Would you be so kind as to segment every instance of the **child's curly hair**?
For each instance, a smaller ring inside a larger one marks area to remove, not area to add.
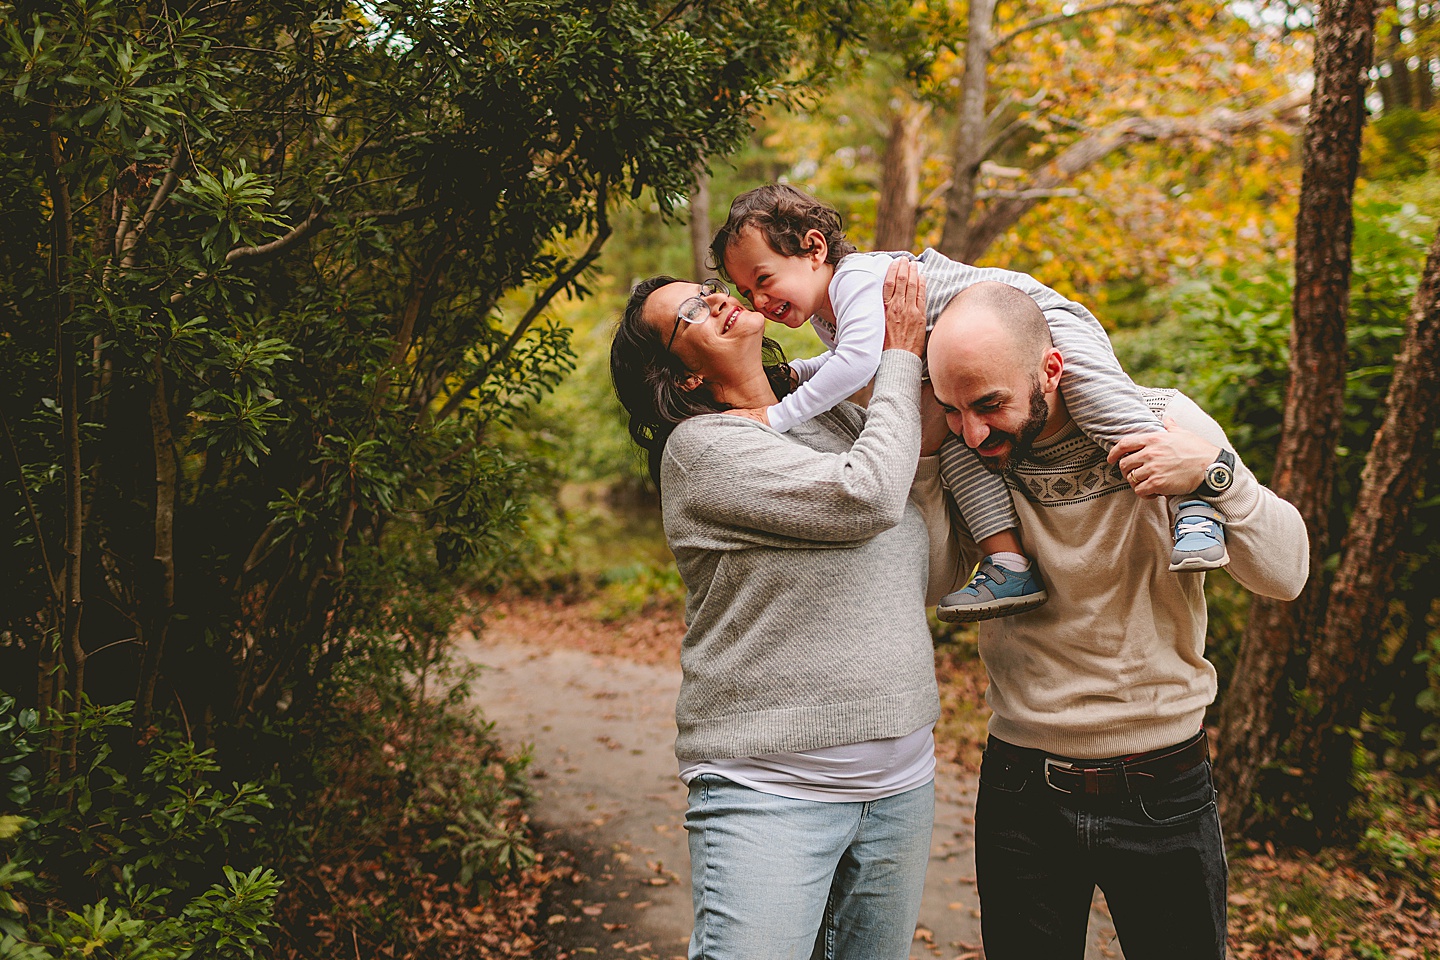
[[[805,243],[805,235],[812,229],[821,232],[828,246],[826,263],[837,264],[843,257],[856,252],[856,247],[845,238],[840,215],[835,208],[787,184],[775,183],[755,188],[739,195],[732,202],[727,220],[717,232],[709,248],[716,268],[724,272],[724,254],[745,229],[752,226],[760,230],[773,250],[785,256],[801,256],[809,253],[813,245]]]

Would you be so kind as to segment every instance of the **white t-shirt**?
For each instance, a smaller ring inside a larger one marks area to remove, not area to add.
[[[834,326],[818,314],[808,320],[829,351],[818,356],[791,361],[790,365],[801,382],[798,388],[777,404],[770,406],[767,411],[770,427],[783,432],[835,406],[868,385],[875,375],[883,349],[885,330],[883,288],[886,272],[895,258],[885,253],[851,254],[840,261],[829,285],[829,297],[836,319]]]
[[[935,766],[933,724],[927,724],[904,736],[789,753],[753,757],[681,763],[680,777],[687,785],[699,774],[712,773],[760,792],[795,799],[829,802],[866,802],[898,795],[933,780]]]

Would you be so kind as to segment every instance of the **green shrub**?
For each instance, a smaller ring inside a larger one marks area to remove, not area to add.
[[[21,815],[0,818],[0,841],[7,856],[0,870],[0,957],[110,957],[131,960],[184,960],[189,957],[254,958],[265,945],[279,883],[272,871],[256,865],[241,873],[231,865],[261,812],[271,807],[265,792],[257,783],[219,783],[213,749],[201,750],[177,732],[161,730],[149,744],[122,762],[115,748],[129,729],[131,705],[98,706],[89,703],[44,725],[29,710],[16,711],[14,698],[0,695],[0,730],[6,737],[0,764],[24,790],[12,789],[9,798]],[[72,773],[32,786],[13,775],[44,738],[57,735],[75,744]]]

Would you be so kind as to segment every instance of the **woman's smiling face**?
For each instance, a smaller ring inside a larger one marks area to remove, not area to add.
[[[644,320],[657,331],[663,343],[673,340],[670,350],[692,371],[709,380],[717,376],[727,380],[726,372],[734,368],[734,372],[759,365],[766,320],[761,314],[748,310],[734,297],[724,293],[717,293],[703,298],[710,309],[701,322],[693,323],[679,319],[679,309],[686,300],[700,296],[700,284],[688,282],[674,282],[655,290],[645,302]]]

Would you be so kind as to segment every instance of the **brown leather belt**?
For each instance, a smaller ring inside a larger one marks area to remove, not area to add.
[[[1137,795],[1151,787],[1192,769],[1209,758],[1208,738],[1203,730],[1194,737],[1180,744],[1136,755],[1102,760],[1080,760],[1049,755],[1042,751],[1022,748],[991,737],[986,749],[1002,762],[1030,768],[1040,773],[1049,787],[1060,792],[1096,796]]]

